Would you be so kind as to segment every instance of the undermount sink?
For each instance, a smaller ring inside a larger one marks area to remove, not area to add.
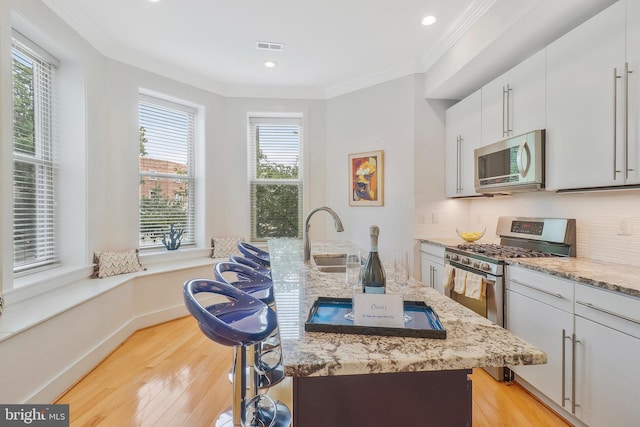
[[[346,269],[346,254],[314,254],[313,259],[319,271],[327,273],[345,273]]]
[[[346,254],[314,254],[313,258],[317,266],[345,266],[346,262]]]

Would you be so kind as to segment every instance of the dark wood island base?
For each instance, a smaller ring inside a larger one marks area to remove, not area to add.
[[[468,376],[472,370],[456,370],[388,373],[311,377],[293,377],[293,427],[361,427],[417,426],[458,427],[472,426],[472,387],[471,380]]]

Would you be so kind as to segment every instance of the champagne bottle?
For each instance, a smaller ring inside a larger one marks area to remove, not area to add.
[[[378,254],[378,245],[379,227],[375,225],[370,227],[370,251],[362,273],[362,285],[364,293],[385,293],[386,289],[386,280],[384,270]]]

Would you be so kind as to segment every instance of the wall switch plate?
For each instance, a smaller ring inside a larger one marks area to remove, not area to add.
[[[432,215],[432,223],[439,223],[439,214],[435,212],[433,212]]]
[[[424,213],[420,213],[419,216],[419,224],[425,224],[426,222],[425,215]]]
[[[620,235],[624,236],[628,236],[632,235],[632,227],[631,218],[629,217],[618,217],[617,222],[617,234]]]

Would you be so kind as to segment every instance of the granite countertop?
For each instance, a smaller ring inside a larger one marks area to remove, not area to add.
[[[634,297],[640,297],[640,268],[635,266],[605,262],[596,261],[578,257],[547,257],[543,258],[521,258],[508,260],[507,264],[518,265],[540,272],[576,281],[585,284],[617,292]]]
[[[405,299],[424,301],[436,311],[447,333],[447,339],[436,339],[305,332],[304,327],[310,308],[319,296],[340,297],[351,297],[351,291],[344,279],[344,274],[320,272],[313,262],[304,264],[302,240],[293,239],[274,239],[269,242],[269,247],[286,376],[319,376],[464,369],[510,365],[546,363],[546,354],[540,350],[436,291],[411,278]],[[336,249],[326,244],[312,245],[312,253],[339,252],[340,248]],[[397,292],[396,284],[387,279],[387,292]]]
[[[518,265],[540,272],[564,278],[585,284],[609,290],[634,297],[640,297],[640,267],[588,259],[580,257],[545,257],[541,258],[517,258],[506,260],[507,264]],[[444,246],[456,246],[461,243],[461,239],[451,238],[429,237],[418,237],[418,241]],[[495,243],[490,240],[485,242],[486,236],[477,243]]]
[[[421,242],[428,243],[444,247],[454,247],[458,245],[466,243],[462,238],[458,237],[426,237],[419,237],[415,238]],[[483,237],[475,242],[473,243],[487,243],[498,244],[501,240],[496,236],[488,236],[486,233]]]

